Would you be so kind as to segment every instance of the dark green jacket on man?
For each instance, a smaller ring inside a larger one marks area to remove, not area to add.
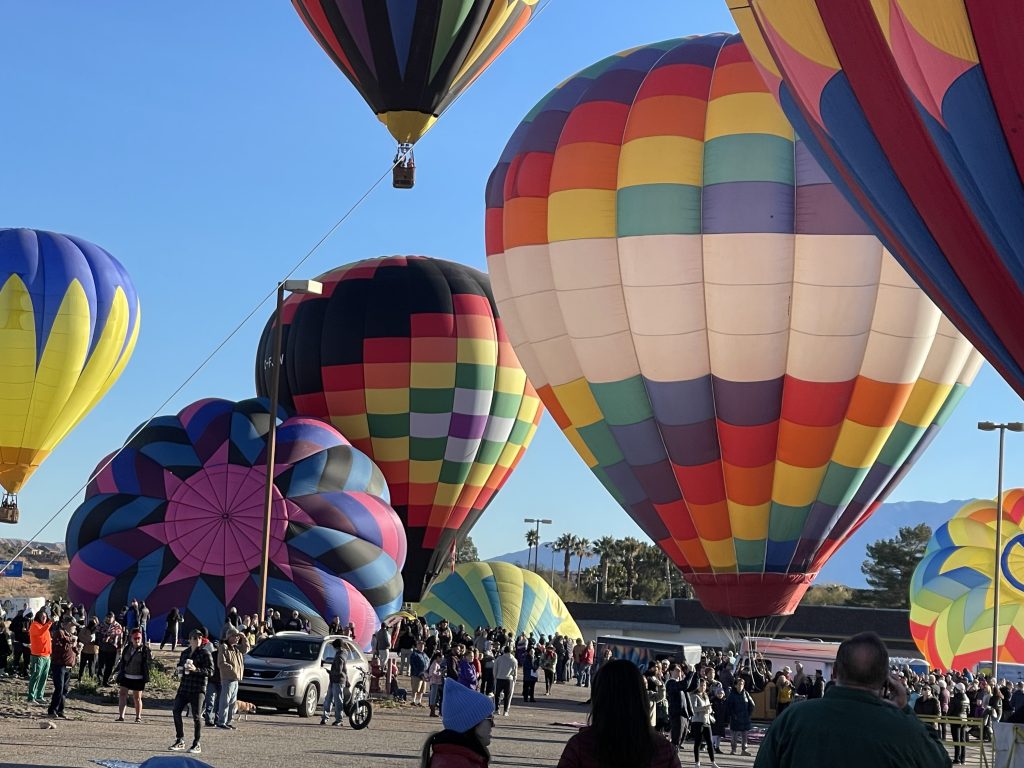
[[[900,710],[869,692],[835,685],[826,692],[824,698],[791,704],[772,724],[757,754],[754,768],[868,768],[943,768],[952,764],[949,755],[927,732],[924,726],[909,709]]]

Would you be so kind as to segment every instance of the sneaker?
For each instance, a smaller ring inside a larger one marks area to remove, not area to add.
[[[227,726],[223,724],[217,724],[214,726],[218,729],[228,729],[228,726]]]
[[[183,740],[177,739],[169,748],[170,751],[185,751],[185,745]]]
[[[235,730],[236,728],[237,727],[231,724],[225,724],[225,727],[230,730]]]
[[[194,743],[187,751],[188,753],[193,754],[201,754],[202,751],[200,743]]]
[[[748,749],[744,749],[746,748],[742,749],[742,755],[746,756],[750,756],[751,754]]]
[[[325,717],[320,720],[319,725],[323,726],[324,725],[327,723],[327,718]]]
[[[68,720],[67,716],[63,713],[56,713],[58,714],[54,715],[57,719]]]
[[[115,722],[124,722],[125,720],[126,719],[122,716],[120,716],[115,719]]]
[[[508,717],[509,713],[506,709],[503,713],[503,716]]]

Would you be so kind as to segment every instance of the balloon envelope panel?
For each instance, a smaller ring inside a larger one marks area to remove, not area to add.
[[[495,307],[486,275],[454,262],[418,257],[390,257],[349,264],[322,275],[323,295],[292,295],[284,304],[281,401],[305,415],[326,419],[376,462],[387,479],[393,505],[404,523],[410,547],[404,574],[407,600],[419,599],[423,588],[439,573],[514,468],[532,438],[541,414],[540,402],[515,356]],[[257,392],[264,394],[270,391],[270,374],[263,362],[272,358],[273,318],[261,338],[256,367]]]
[[[496,562],[459,563],[453,572],[444,575],[433,584],[418,605],[418,611],[432,625],[445,618],[453,626],[461,624],[470,630],[480,626],[505,628],[520,633],[551,636],[556,633],[574,638],[582,638],[582,633],[559,596],[540,575],[511,564]]]
[[[349,0],[293,0],[293,5],[306,26],[328,56],[347,77],[399,143],[415,143],[446,108],[487,68],[528,23],[538,0],[381,0],[377,2],[353,2]]]
[[[1024,308],[1024,136],[1021,130],[1019,39],[1024,18],[1017,3],[911,1],[822,3],[811,0],[754,0],[729,6],[767,84],[835,182],[848,194],[912,276],[1020,395],[1024,396],[1024,337],[1019,332],[1019,318]]]
[[[974,668],[979,662],[992,660],[994,583],[994,554],[998,548],[1000,581],[998,648],[999,662],[1024,663],[1024,494],[1024,488],[1004,492],[1001,538],[997,543],[995,529],[997,512],[994,500],[980,500],[967,504],[948,521],[935,530],[924,555],[913,574],[910,591],[910,623],[912,636],[932,668],[953,669]]]
[[[980,358],[895,262],[827,178],[771,97],[738,35],[710,35],[655,43],[612,56],[566,80],[537,105],[516,129],[489,180],[486,193],[488,262],[499,307],[522,364],[567,438],[617,501],[678,566],[708,609],[741,618],[790,613],[823,563],[877,507],[932,439],[978,371]]]
[[[0,229],[0,361],[4,372],[0,378],[0,486],[15,494],[66,434],[94,407],[118,378],[132,355],[139,331],[140,305],[134,286],[123,266],[106,251],[78,237],[28,229]]]
[[[195,402],[176,415],[159,417],[141,429],[118,455],[101,463],[81,505],[72,516],[66,538],[70,561],[69,588],[72,599],[96,607],[97,614],[119,609],[134,598],[145,599],[153,615],[153,634],[160,632],[166,615],[175,606],[186,615],[186,625],[219,628],[230,605],[247,614],[259,613],[258,594],[263,535],[267,430],[271,419],[265,400],[231,401],[212,399]],[[280,411],[272,502],[268,603],[284,611],[298,610],[321,632],[335,615],[356,623],[358,638],[368,640],[376,619],[400,608],[405,541],[400,522],[388,503],[388,489],[379,468],[328,425],[311,419],[291,418]]]

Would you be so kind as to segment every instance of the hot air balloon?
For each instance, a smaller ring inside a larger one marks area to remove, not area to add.
[[[905,1],[824,3],[813,0],[729,0],[733,15],[768,85],[833,181],[840,186],[911,276],[1019,394],[1024,397],[1024,336],[1019,331],[1019,318],[1024,312],[1024,141],[1018,48],[1022,19],[1019,3]]]
[[[516,634],[552,635],[556,633],[578,639],[583,635],[560,597],[540,575],[511,564],[500,562],[470,562],[458,564],[453,572],[446,573],[433,584],[417,606],[417,612],[426,618],[427,624],[434,624],[444,618],[453,626],[461,624],[470,629],[477,627],[502,627]]]
[[[291,0],[305,25],[326,53],[357,90],[399,144],[394,175],[394,187],[412,188],[415,169],[411,147],[448,107],[490,65],[527,25],[538,0]]]
[[[1000,554],[999,662],[1024,663],[1024,492],[1024,488],[1004,492],[1001,540],[997,543],[995,528],[997,512],[994,500],[979,500],[968,503],[949,520],[935,530],[925,552],[912,577],[910,592],[910,624],[912,637],[932,668],[951,669],[974,668],[979,662],[992,661],[993,623],[993,560],[997,547]]]
[[[487,251],[496,298],[515,349],[542,400],[577,451],[619,504],[674,561],[708,610],[731,617],[752,618],[790,614],[824,562],[878,506],[933,438],[979,369],[980,358],[892,259],[822,173],[765,88],[738,36],[722,34],[666,41],[612,56],[571,77],[547,96],[516,129],[487,185]]]
[[[160,637],[167,613],[176,606],[184,614],[186,626],[220,626],[230,605],[245,613],[258,613],[259,575],[262,560],[267,432],[271,421],[265,400],[233,401],[211,399],[195,402],[174,416],[161,416],[146,424],[111,461],[104,460],[70,522],[65,540],[70,561],[69,597],[92,607],[98,615],[123,607],[133,598],[145,599],[152,615],[150,632]],[[311,419],[292,417],[279,413],[272,506],[268,604],[282,611],[298,610],[321,634],[335,615],[356,625],[358,639],[365,648],[379,620],[401,606],[403,560],[407,543],[399,519],[388,503],[388,488],[378,467],[327,424]]]
[[[5,491],[0,507],[0,522],[18,522],[17,493],[57,445],[102,398],[118,378],[132,355],[138,335],[140,316],[139,300],[133,285],[122,265],[103,249],[77,237],[28,229],[0,229],[0,448],[0,483]]]
[[[488,278],[477,270],[452,262],[422,257],[386,257],[340,267],[317,278],[323,285],[323,295],[291,295],[284,304],[281,402],[305,416],[326,419],[378,464],[390,486],[392,503],[405,525],[410,548],[404,572],[406,600],[415,600],[443,568],[507,478],[531,441],[541,414],[540,402],[519,364],[494,305]],[[273,317],[262,337],[256,365],[257,391],[268,393]]]

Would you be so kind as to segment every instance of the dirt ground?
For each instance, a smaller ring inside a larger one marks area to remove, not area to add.
[[[238,723],[237,731],[204,729],[201,760],[217,768],[251,768],[255,765],[343,765],[347,768],[380,768],[384,766],[417,766],[422,745],[428,734],[441,727],[439,720],[428,717],[428,709],[402,705],[396,709],[376,707],[369,728],[356,732],[347,727],[318,726],[319,719],[301,719],[295,714],[260,713]],[[54,730],[40,728],[47,722],[45,707],[23,704],[26,682],[4,680],[0,682],[0,766],[89,766],[91,760],[114,759],[140,763],[152,755],[166,754],[174,735],[169,703],[166,699],[144,709],[144,723],[115,723],[116,707],[99,697],[81,698],[72,693],[66,711],[69,721],[56,720]],[[536,704],[526,705],[515,699],[508,718],[498,717],[491,748],[495,766],[555,767],[565,743],[576,730],[570,723],[585,721],[587,690],[570,685],[555,685],[550,698],[539,695]],[[722,768],[752,765],[753,759],[725,755],[717,761]],[[686,750],[682,765],[692,765],[692,751]],[[191,735],[190,722],[186,720],[186,733]]]

